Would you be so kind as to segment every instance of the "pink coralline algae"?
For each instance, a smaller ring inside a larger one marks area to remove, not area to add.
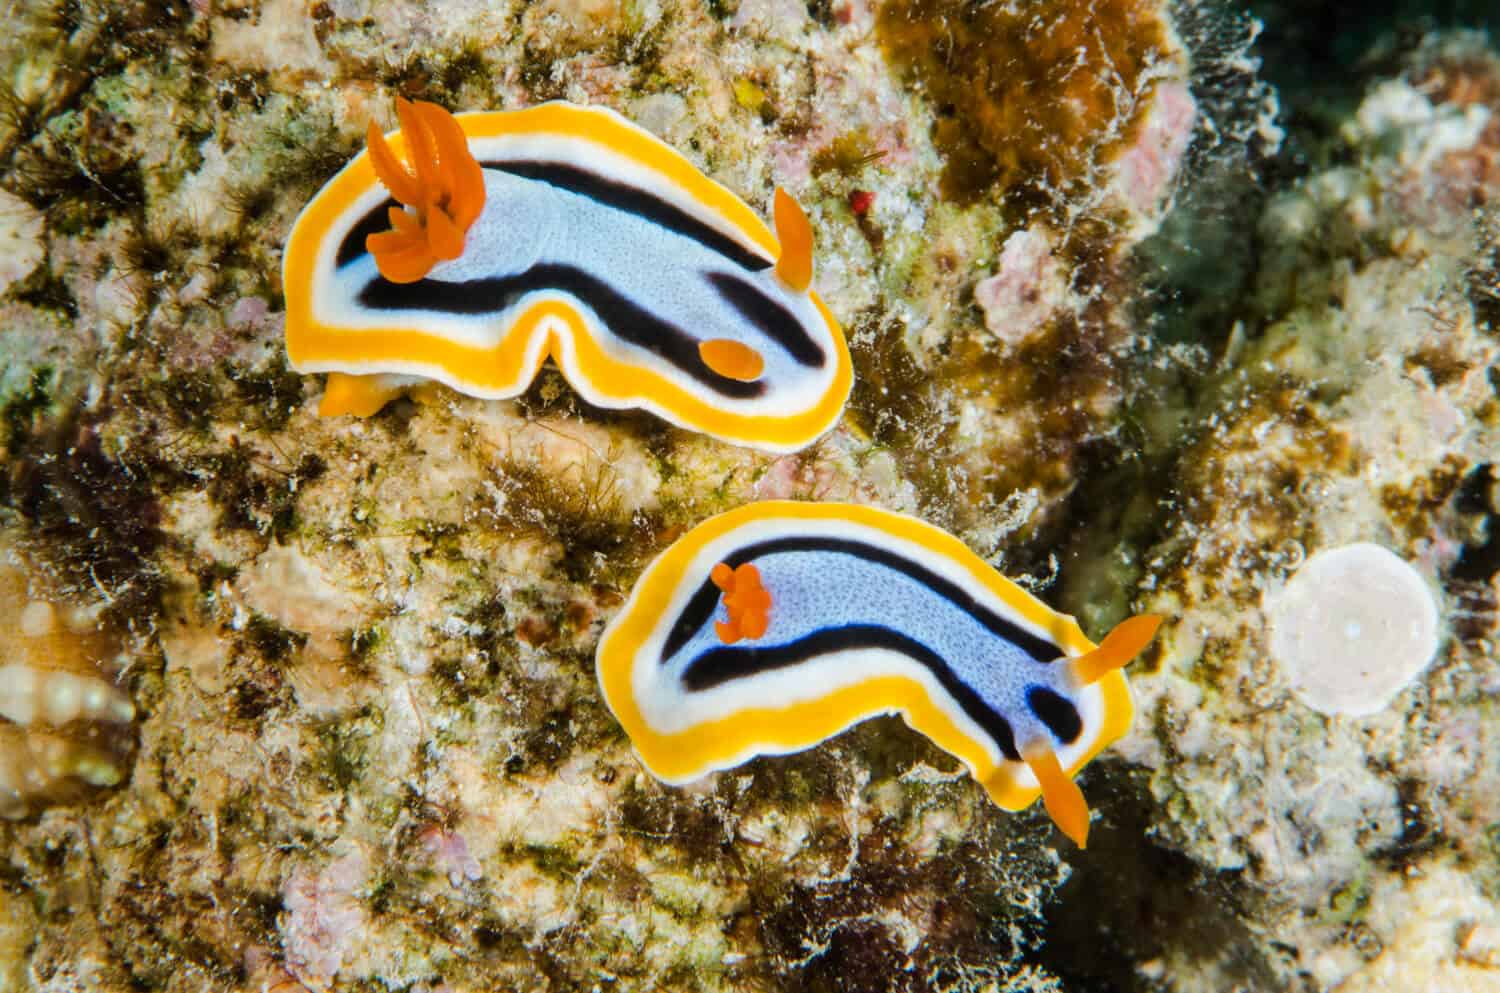
[[[1022,343],[1043,325],[1066,300],[1067,287],[1062,268],[1053,254],[1052,240],[1044,230],[1034,227],[1013,233],[1004,244],[995,274],[977,284],[974,290],[975,301],[983,312],[987,328],[999,339],[1012,346]]]
[[[302,982],[327,983],[335,977],[353,943],[367,926],[367,913],[358,893],[369,873],[369,863],[363,852],[357,849],[318,870],[305,866],[295,871],[285,884],[283,899],[286,910],[282,925],[287,967]]]
[[[477,881],[483,877],[482,867],[470,852],[462,835],[434,824],[422,830],[419,836],[422,846],[433,858],[438,867],[445,871],[452,886],[459,887],[465,881]]]
[[[1121,152],[1116,164],[1118,190],[1133,207],[1143,215],[1149,215],[1159,207],[1177,175],[1197,121],[1197,108],[1188,87],[1180,82],[1162,83],[1155,88],[1153,105],[1143,120],[1139,135],[1134,143]]]

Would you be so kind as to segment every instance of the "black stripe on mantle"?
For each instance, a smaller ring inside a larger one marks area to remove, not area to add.
[[[634,216],[700,244],[745,271],[758,272],[768,268],[774,263],[679,207],[637,187],[607,178],[575,166],[552,162],[521,160],[499,160],[480,163],[483,168],[493,169],[550,185],[586,198],[604,207]],[[336,267],[341,267],[366,254],[365,241],[369,235],[389,229],[388,210],[398,202],[389,198],[362,216],[341,241],[335,262]]]
[[[683,684],[691,691],[708,690],[740,678],[797,665],[813,658],[835,652],[874,649],[883,649],[898,653],[925,667],[971,720],[989,735],[1004,756],[1011,761],[1021,761],[1010,724],[1004,716],[989,706],[980,695],[957,676],[947,662],[925,645],[897,631],[881,625],[849,625],[820,629],[792,642],[765,648],[739,643],[713,648],[694,658],[682,675]]]
[[[387,311],[422,310],[464,315],[500,313],[526,294],[550,290],[569,295],[589,310],[617,337],[659,357],[719,395],[734,399],[751,399],[765,394],[766,384],[761,380],[745,382],[726,377],[712,370],[701,358],[697,339],[630,300],[603,281],[573,266],[543,263],[515,275],[454,282],[425,279],[400,285],[381,278],[372,279],[358,295],[359,303],[368,308]]]
[[[852,539],[825,537],[791,537],[768,540],[745,546],[731,553],[724,561],[732,567],[767,556],[787,552],[827,552],[850,555],[896,571],[925,586],[994,634],[1017,647],[1039,663],[1051,663],[1064,654],[1056,644],[1024,629],[986,607],[959,586],[924,567],[880,546]],[[665,665],[709,619],[717,607],[721,591],[706,579],[674,623],[663,644],[660,662]]]

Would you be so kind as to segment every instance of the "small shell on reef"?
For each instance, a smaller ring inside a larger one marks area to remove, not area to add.
[[[129,697],[114,684],[113,670],[119,646],[91,608],[33,594],[27,560],[0,533],[0,648],[4,661],[0,671],[0,818],[21,818],[48,804],[78,799],[91,788],[113,786],[124,778],[129,753],[128,726],[136,714]]]
[[[61,725],[77,719],[128,721],[134,717],[133,704],[108,682],[100,678],[76,675],[70,672],[41,669],[22,664],[0,665],[0,716],[22,726],[37,724]]]

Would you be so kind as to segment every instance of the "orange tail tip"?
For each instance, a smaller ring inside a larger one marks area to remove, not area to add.
[[[1153,639],[1162,621],[1161,617],[1154,615],[1137,615],[1122,622],[1112,629],[1094,651],[1070,660],[1065,664],[1069,667],[1075,685],[1080,687],[1093,684],[1109,672],[1123,667],[1133,660]]]
[[[1090,817],[1090,811],[1080,788],[1063,772],[1056,755],[1050,747],[1042,746],[1026,751],[1022,756],[1040,784],[1045,808],[1059,829],[1080,848],[1086,848]]]
[[[752,382],[760,377],[764,369],[764,360],[760,353],[753,348],[733,339],[716,338],[699,343],[700,356],[710,369],[722,376],[742,382]]]
[[[813,245],[812,230],[806,214],[793,198],[779,186],[775,193],[773,218],[781,253],[776,264],[776,273],[786,285],[799,293],[808,289],[813,273],[812,249]]]
[[[403,393],[405,387],[391,384],[387,377],[379,375],[352,375],[340,373],[331,373],[328,378],[318,410],[320,416],[352,415],[359,417],[368,417],[379,411],[383,406]]]
[[[410,212],[392,208],[390,218],[393,229],[368,236],[365,242],[383,277],[392,282],[407,283],[422,279],[439,260],[457,258],[462,252],[466,233],[482,210],[486,198],[482,168],[471,153],[460,123],[444,109],[430,102],[413,102],[397,97],[397,111],[413,170],[409,171],[395,155],[372,120],[366,135],[371,163],[378,179]]]
[[[719,563],[712,569],[710,578],[724,594],[723,601],[728,613],[728,622],[716,622],[715,629],[721,641],[731,645],[742,638],[753,640],[762,637],[768,628],[771,597],[761,584],[759,571],[753,563],[745,563],[733,569],[726,563]]]

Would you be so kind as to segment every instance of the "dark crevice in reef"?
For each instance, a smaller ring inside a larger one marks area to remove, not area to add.
[[[1500,570],[1500,473],[1493,464],[1485,464],[1477,468],[1465,478],[1455,499],[1455,509],[1459,514],[1482,516],[1484,520],[1482,528],[1476,529],[1484,537],[1464,544],[1462,552],[1452,569],[1452,577],[1461,580],[1475,582],[1489,582]]]
[[[1191,53],[1193,69],[1189,83],[1200,120],[1174,185],[1171,204],[1158,230],[1136,246],[1131,253],[1132,281],[1141,288],[1132,302],[1132,317],[1151,339],[1170,344],[1194,342],[1217,349],[1232,327],[1251,290],[1261,248],[1256,237],[1257,222],[1268,196],[1306,172],[1306,161],[1286,147],[1265,124],[1272,92],[1248,65],[1260,49],[1254,44],[1256,25],[1249,17],[1216,5],[1178,3],[1173,6],[1174,25]]]
[[[1435,31],[1458,29],[1485,30],[1493,39],[1500,31],[1500,7],[1492,0],[1378,0],[1356,3],[1345,0],[1315,0],[1293,3],[1282,0],[1254,0],[1247,10],[1263,27],[1252,54],[1260,59],[1262,77],[1276,89],[1280,107],[1279,124],[1286,129],[1288,158],[1315,157],[1320,146],[1329,155],[1326,139],[1353,112],[1371,79],[1399,73],[1400,61]]]
[[[1358,70],[1365,67],[1372,48],[1426,35],[1435,29],[1460,28],[1486,30],[1493,36],[1500,32],[1500,9],[1490,0],[1330,0],[1290,3],[1280,0],[1254,0],[1248,9],[1264,26],[1257,48],[1266,78],[1282,92],[1284,104],[1294,115],[1311,104],[1357,99],[1363,82]]]
[[[48,543],[48,559],[69,587],[97,591],[109,602],[111,616],[132,623],[154,614],[162,593],[162,579],[153,558],[165,539],[159,527],[160,511],[145,464],[135,464],[107,449],[97,430],[95,415],[67,406],[55,422],[43,420],[53,401],[47,391],[51,375],[39,370],[28,393],[6,405],[1,415],[9,464],[0,474],[0,508],[15,508],[28,525],[33,536]]]
[[[1500,572],[1500,470],[1491,462],[1475,468],[1464,477],[1452,499],[1451,513],[1456,520],[1448,528],[1464,541],[1457,558],[1448,571],[1445,585],[1451,597],[1448,613],[1454,638],[1460,642],[1485,643],[1492,637],[1493,620],[1500,608],[1500,598],[1494,580]]]
[[[1131,601],[1143,574],[1145,555],[1166,538],[1174,521],[1158,509],[1175,498],[1177,450],[1160,451],[1135,420],[1135,407],[1127,405],[1119,437],[1086,447],[1077,467],[1078,482],[1046,540],[1058,555],[1057,578],[1047,597],[1057,608],[1078,617],[1089,635],[1099,639],[1108,629],[1134,612]],[[1159,657],[1155,642],[1138,657],[1128,672],[1135,675],[1154,671]]]
[[[1151,843],[1150,828],[1157,817],[1143,772],[1093,776],[1088,784],[1091,802],[1102,815],[1092,825],[1087,850],[1068,853],[1073,874],[1060,889],[1049,912],[1040,963],[1060,978],[1067,993],[1141,993],[1160,988],[1159,972],[1187,959],[1203,963],[1195,969],[1218,975],[1220,989],[1275,989],[1278,984],[1243,922],[1234,873],[1209,873],[1182,855]],[[1117,772],[1118,766],[1095,764],[1102,771]]]

